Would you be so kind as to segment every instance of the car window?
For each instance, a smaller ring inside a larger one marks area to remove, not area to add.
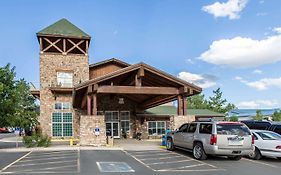
[[[277,133],[281,134],[281,125],[277,125],[274,129],[273,131]]]
[[[199,131],[199,133],[207,134],[211,134],[212,132],[212,124],[200,124]]]
[[[253,126],[251,126],[251,129],[263,130],[267,130],[270,126],[271,124],[267,122],[255,122]]]
[[[280,140],[281,138],[281,136],[279,134],[271,132],[255,132],[264,140]]]
[[[188,127],[188,124],[186,124],[182,125],[179,129],[179,132],[184,132],[185,130],[185,133]]]
[[[193,133],[197,130],[196,129],[197,124],[195,123],[194,123],[190,124],[190,125],[187,132],[189,133]]]
[[[220,135],[238,135],[240,136],[251,135],[250,131],[247,127],[246,125],[238,124],[217,124],[217,134]]]

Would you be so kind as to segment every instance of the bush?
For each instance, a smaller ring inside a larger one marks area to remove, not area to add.
[[[46,147],[50,146],[51,140],[51,138],[46,135],[38,134],[34,134],[31,136],[24,136],[23,139],[23,143],[26,147],[30,148],[31,147]]]

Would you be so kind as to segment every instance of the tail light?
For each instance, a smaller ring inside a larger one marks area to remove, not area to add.
[[[217,135],[213,134],[212,134],[210,138],[210,144],[212,145],[216,145],[217,141]]]
[[[276,145],[276,149],[281,149],[281,145],[277,146]]]
[[[252,144],[254,144],[254,135],[252,135]]]

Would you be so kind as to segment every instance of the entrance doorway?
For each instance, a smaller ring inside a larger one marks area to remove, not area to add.
[[[106,135],[108,136],[112,136],[114,138],[120,138],[119,127],[119,122],[107,122],[106,125]]]
[[[127,138],[130,128],[130,112],[128,111],[106,111],[104,112],[105,116],[106,130],[106,134],[107,136],[111,136],[114,138],[120,138],[122,133],[122,137]]]

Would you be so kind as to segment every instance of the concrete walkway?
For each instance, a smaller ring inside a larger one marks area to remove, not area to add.
[[[114,142],[114,146],[123,148],[125,150],[130,150],[134,151],[141,150],[158,150],[162,148],[160,148],[161,140],[152,139],[150,140],[145,140],[127,139],[115,139]]]

